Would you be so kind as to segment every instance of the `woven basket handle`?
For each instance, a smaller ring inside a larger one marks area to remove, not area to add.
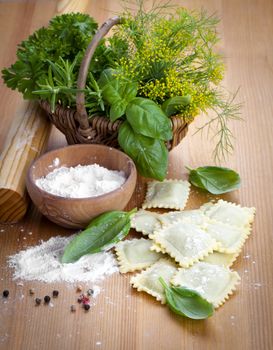
[[[105,22],[102,25],[96,33],[87,48],[80,67],[77,83],[77,89],[84,89],[86,84],[87,76],[90,62],[96,49],[99,44],[101,39],[105,36],[114,25],[122,23],[122,19],[116,16],[109,19]],[[85,97],[84,92],[78,92],[76,96],[76,102],[77,116],[81,129],[85,130],[89,129],[89,125],[88,116],[85,106]]]

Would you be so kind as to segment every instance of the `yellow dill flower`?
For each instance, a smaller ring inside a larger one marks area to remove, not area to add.
[[[180,114],[189,121],[196,115],[210,107],[215,103],[212,86],[217,84],[223,79],[224,66],[220,56],[212,52],[211,48],[217,40],[213,19],[206,19],[195,13],[182,8],[173,15],[167,18],[163,16],[159,18],[147,17],[135,17],[127,14],[125,24],[118,27],[115,34],[128,43],[128,50],[127,55],[120,57],[117,63],[119,74],[124,77],[138,82],[139,86],[138,95],[148,98],[160,104],[172,97],[190,95],[191,99],[187,106],[181,106],[179,110]],[[200,31],[202,28],[202,36]]]

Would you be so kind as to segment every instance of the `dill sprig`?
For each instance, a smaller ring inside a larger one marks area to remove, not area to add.
[[[209,120],[199,131],[207,127],[208,133],[213,128],[213,139],[216,143],[213,153],[214,160],[218,162],[222,159],[226,159],[233,149],[233,135],[229,125],[231,120],[240,119],[240,104],[236,104],[234,100],[237,93],[227,96],[224,89],[218,84],[223,80],[225,68],[223,58],[214,47],[220,39],[216,29],[219,20],[214,14],[209,16],[205,10],[193,11],[183,8],[177,8],[168,1],[154,1],[151,7],[146,6],[145,0],[135,0],[133,7],[130,0],[124,0],[124,15],[125,21],[123,25],[115,29],[113,37],[117,41],[124,41],[128,44],[121,57],[117,57],[115,69],[119,72],[120,77],[138,82],[139,86],[138,95],[152,100],[160,105],[170,98],[178,96],[190,96],[190,103],[177,107],[177,112],[185,121],[190,122],[198,115],[203,112],[209,116]]]
[[[234,136],[230,127],[230,123],[234,120],[242,120],[240,112],[242,105],[241,103],[234,103],[239,90],[234,93],[229,93],[229,97],[225,100],[220,92],[216,92],[215,97],[215,104],[210,111],[205,111],[206,115],[210,118],[205,124],[198,128],[194,134],[201,132],[201,133],[207,128],[207,138],[211,132],[212,134],[212,138],[215,142],[213,153],[213,158],[216,163],[220,163],[224,160],[225,161],[228,155],[232,154],[234,148],[233,146]],[[213,116],[210,115],[210,112],[213,112]]]

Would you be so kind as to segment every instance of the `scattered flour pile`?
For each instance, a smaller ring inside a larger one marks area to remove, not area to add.
[[[45,191],[58,196],[73,198],[95,197],[112,191],[122,186],[126,179],[125,175],[123,171],[110,170],[96,164],[90,165],[79,165],[75,167],[62,167],[55,169],[46,176],[36,180],[36,185]]]
[[[65,247],[72,239],[74,235],[67,237],[53,237],[37,246],[31,247],[16,254],[10,257],[8,261],[10,266],[14,268],[14,279],[31,280],[36,280],[46,282],[59,282],[63,281],[68,282],[94,282],[102,280],[108,275],[110,275],[118,271],[118,268],[113,254],[109,252],[103,252],[84,256],[75,263],[67,264],[60,263],[60,259],[63,253]]]

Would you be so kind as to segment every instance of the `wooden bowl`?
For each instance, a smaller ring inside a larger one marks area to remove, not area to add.
[[[132,160],[124,153],[116,149],[102,145],[92,144],[82,144],[69,146],[46,153],[34,162],[28,171],[26,184],[28,192],[32,200],[42,214],[52,221],[63,227],[72,228],[85,228],[93,218],[107,211],[116,210],[123,210],[129,201],[135,189],[137,174],[135,166]],[[111,170],[115,170],[124,171],[127,179],[123,185],[119,188],[106,194],[95,197],[81,198],[66,198],[51,194],[38,187],[35,182],[38,178],[45,176],[56,168],[63,166],[89,165],[95,163]]]

